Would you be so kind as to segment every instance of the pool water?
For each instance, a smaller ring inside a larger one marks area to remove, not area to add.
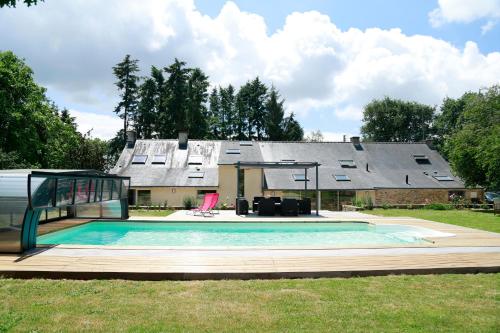
[[[424,242],[425,230],[432,231],[428,229],[399,225],[374,225],[366,223],[349,222],[333,223],[279,223],[271,222],[249,223],[222,223],[216,222],[208,223],[160,222],[100,221],[87,223],[82,225],[40,236],[37,240],[38,244],[64,244],[138,246],[212,247],[217,246],[243,247],[256,246],[354,246],[361,245],[365,246],[418,244]]]

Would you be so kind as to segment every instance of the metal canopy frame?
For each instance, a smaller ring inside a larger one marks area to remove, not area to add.
[[[308,187],[307,185],[308,181],[308,169],[314,168],[316,177],[315,181],[316,189],[316,215],[319,216],[319,168],[320,164],[317,162],[286,162],[282,161],[278,162],[243,162],[239,161],[234,165],[237,169],[237,184],[236,199],[240,198],[240,182],[239,175],[241,169],[304,169],[305,178],[304,183],[305,196],[307,199]]]

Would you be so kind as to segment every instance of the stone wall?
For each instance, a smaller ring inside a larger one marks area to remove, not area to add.
[[[375,205],[380,206],[386,204],[418,204],[441,203],[449,203],[449,191],[463,191],[467,200],[471,200],[474,196],[474,192],[476,197],[482,200],[484,195],[483,190],[479,189],[456,190],[440,189],[379,189],[375,191]]]

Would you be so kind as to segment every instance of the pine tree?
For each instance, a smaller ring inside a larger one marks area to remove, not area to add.
[[[208,78],[200,68],[189,69],[189,76],[187,86],[187,123],[190,137],[197,139],[203,139],[207,137],[208,131],[208,111],[206,107],[206,103],[208,98]]]
[[[172,123],[172,125],[167,124],[166,129],[174,130],[172,132],[163,131],[164,137],[173,137],[177,134],[176,132],[188,129],[187,116],[187,90],[189,69],[185,68],[186,62],[180,61],[176,58],[173,64],[166,68],[165,67],[165,72],[170,74],[165,83],[165,102],[166,110]]]
[[[249,82],[240,88],[236,96],[236,100],[235,107],[236,110],[235,115],[236,116],[233,123],[236,139],[240,140],[244,140],[251,139],[252,135],[252,130],[249,121],[250,108],[249,103],[250,87]]]
[[[304,133],[302,128],[300,124],[294,119],[294,115],[292,112],[289,117],[285,118],[284,133],[284,140],[291,141],[302,141]]]
[[[150,78],[147,78],[140,87],[139,91],[140,101],[138,107],[136,118],[134,125],[135,130],[137,134],[137,137],[145,139],[151,139],[153,134],[154,128],[156,121],[156,104],[157,88],[154,79]]]
[[[236,117],[235,102],[235,91],[233,85],[229,85],[225,88],[220,88],[220,101],[221,105],[220,124],[221,134],[223,139],[230,139],[234,137],[235,133],[234,125],[234,121]]]
[[[222,133],[221,126],[221,103],[219,94],[217,88],[213,88],[210,95],[209,100],[209,119],[208,124],[210,136],[209,137],[213,139],[226,139]]]
[[[280,98],[278,91],[272,86],[266,104],[266,110],[267,114],[266,123],[266,132],[268,139],[274,141],[283,140],[284,132],[284,109],[283,105],[285,101]]]
[[[137,100],[139,77],[135,74],[139,72],[138,64],[138,60],[134,60],[127,54],[122,62],[118,63],[113,69],[113,72],[117,79],[115,84],[121,92],[120,96],[121,100],[118,104],[114,111],[116,113],[124,120],[124,143],[126,140],[126,133],[129,122],[129,118],[133,118],[137,109],[138,101]]]
[[[267,87],[256,77],[249,85],[249,98],[248,102],[249,106],[249,132],[248,137],[251,138],[253,133],[255,133],[257,139],[261,141],[264,137],[265,133],[266,111],[265,104],[267,96]]]

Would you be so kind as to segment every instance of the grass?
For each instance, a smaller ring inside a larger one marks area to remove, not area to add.
[[[129,211],[129,215],[131,216],[152,217],[165,217],[173,213],[175,211],[171,210],[167,210],[149,209],[151,210],[143,209],[132,209]]]
[[[383,216],[394,217],[412,217],[462,226],[500,233],[500,216],[495,216],[491,213],[480,212],[476,212],[468,210],[439,210],[417,209],[412,210],[402,209],[375,209],[371,211],[366,211],[366,213]]]
[[[81,331],[104,332],[122,331],[135,332],[376,332],[500,332],[500,274],[466,275],[389,276],[345,279],[222,281],[161,282],[110,280],[76,281],[68,280],[22,280],[8,279],[0,280],[0,332],[28,332]]]

